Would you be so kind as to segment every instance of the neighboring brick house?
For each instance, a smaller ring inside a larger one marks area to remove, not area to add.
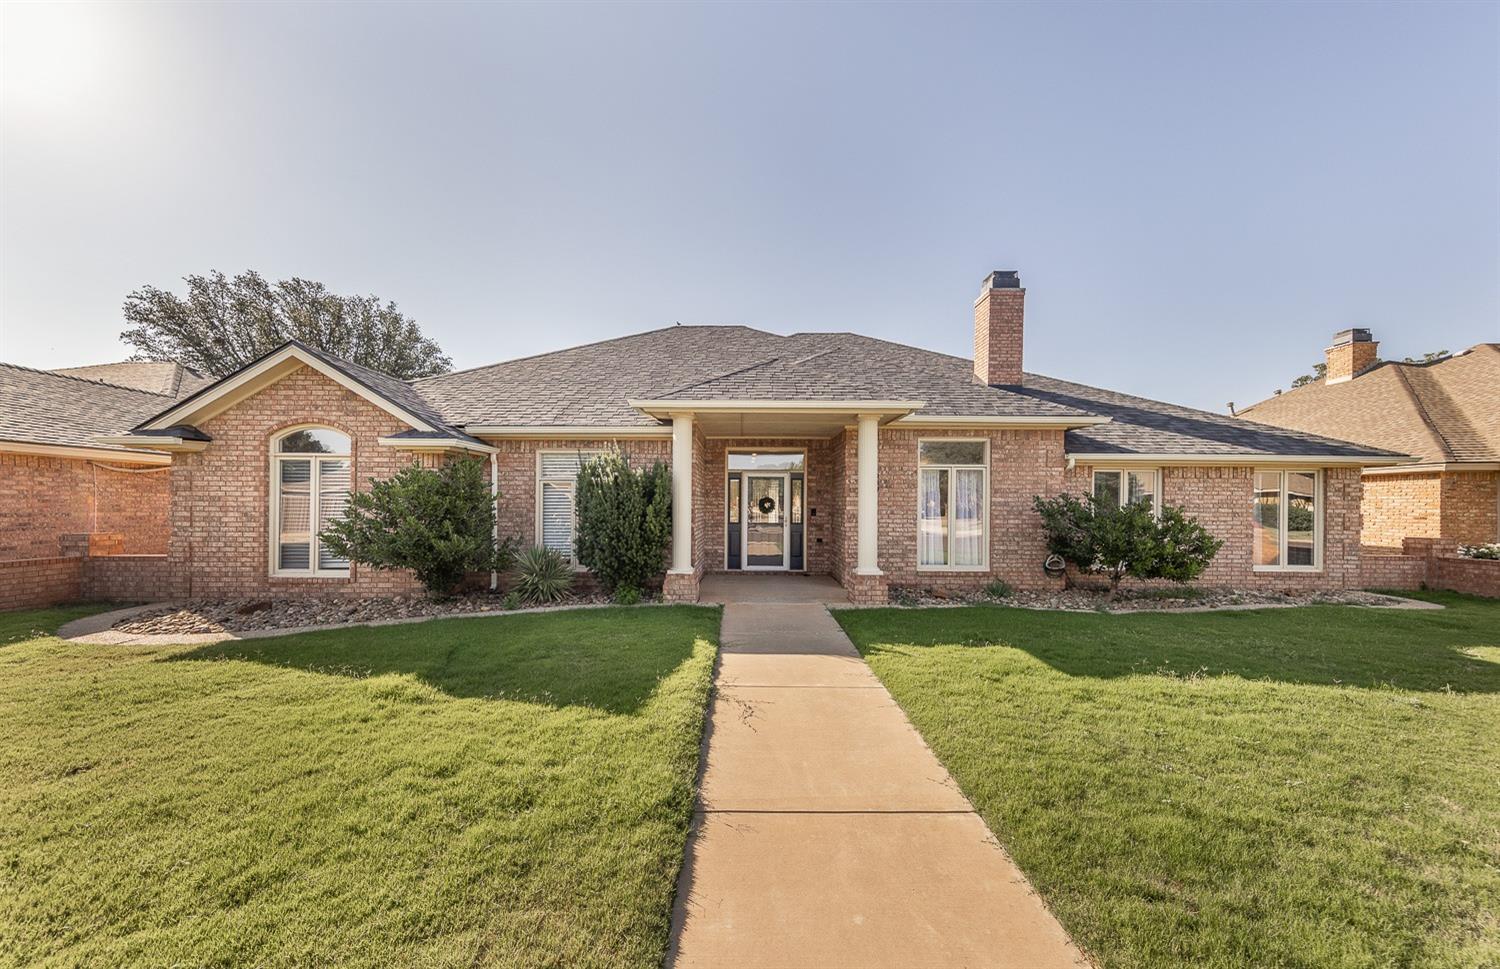
[[[49,372],[0,363],[0,606],[68,598],[66,590],[80,588],[86,556],[166,555],[169,535],[169,455],[100,442],[100,435],[118,434],[210,382],[174,363],[122,363]]]
[[[1339,332],[1327,350],[1326,378],[1271,398],[1238,412],[1252,421],[1335,437],[1410,455],[1413,460],[1398,465],[1366,468],[1363,475],[1363,543],[1373,548],[1400,549],[1407,540],[1437,540],[1449,546],[1500,541],[1500,343],[1481,343],[1453,356],[1429,363],[1401,363],[1377,360],[1378,344],[1367,329],[1352,329]]]
[[[1361,467],[1405,460],[1382,450],[1022,373],[1024,293],[1014,272],[988,276],[974,307],[974,361],[848,333],[775,334],[742,326],[677,326],[407,383],[293,343],[106,441],[172,454],[171,594],[319,593],[360,594],[413,588],[408,579],[337,560],[318,546],[319,525],[342,510],[347,492],[414,459],[432,462],[467,454],[488,462],[498,493],[498,522],[504,534],[569,552],[572,545],[572,488],[578,465],[591,451],[618,445],[639,464],[661,459],[673,467],[673,540],[663,587],[671,599],[693,600],[705,571],[782,570],[832,574],[856,602],[883,602],[891,585],[965,590],[1000,579],[1022,588],[1054,584],[1041,567],[1047,554],[1032,496],[1098,489],[1115,497],[1181,504],[1227,542],[1204,583],[1294,589],[1358,586]]]

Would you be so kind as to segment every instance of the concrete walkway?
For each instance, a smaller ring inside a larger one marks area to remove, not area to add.
[[[668,966],[678,967],[985,967],[1069,967],[1087,964],[821,603],[755,604],[731,601],[725,608],[699,806],[679,887]]]

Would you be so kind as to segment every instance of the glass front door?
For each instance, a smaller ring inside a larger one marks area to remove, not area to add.
[[[770,475],[745,473],[742,491],[745,503],[742,517],[744,532],[742,547],[745,569],[786,569],[789,540],[788,495],[788,476],[784,474]]]

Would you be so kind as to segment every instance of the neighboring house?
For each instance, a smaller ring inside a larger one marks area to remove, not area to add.
[[[1366,546],[1398,548],[1409,538],[1472,544],[1500,541],[1500,343],[1481,343],[1453,356],[1429,363],[1401,363],[1377,360],[1377,344],[1366,329],[1340,331],[1328,349],[1326,379],[1272,397],[1238,413],[1259,423],[1330,436],[1411,455],[1414,460],[1399,465],[1367,468],[1364,473],[1363,540]]]
[[[974,307],[974,361],[848,333],[775,334],[740,326],[677,326],[407,383],[293,342],[103,442],[172,454],[171,595],[217,595],[391,592],[416,588],[409,576],[351,566],[318,545],[320,526],[343,511],[348,491],[416,459],[432,463],[463,453],[487,460],[497,487],[501,533],[571,552],[577,466],[591,453],[618,444],[639,464],[668,461],[673,473],[673,539],[663,591],[670,600],[695,600],[705,571],[784,570],[832,574],[856,602],[884,602],[889,585],[965,590],[999,579],[1028,589],[1056,583],[1042,570],[1047,548],[1032,497],[1093,488],[1121,498],[1180,504],[1227,542],[1202,581],[1210,584],[1282,588],[1339,588],[1359,585],[1360,469],[1406,459],[1388,452],[1021,372],[1025,293],[1015,272],[988,276]]]
[[[82,554],[92,548],[95,554],[164,554],[167,550],[170,455],[100,442],[100,436],[119,434],[211,381],[173,363],[125,363],[50,371],[0,364],[0,563]]]

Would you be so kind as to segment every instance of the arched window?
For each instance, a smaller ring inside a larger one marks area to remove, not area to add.
[[[324,550],[318,534],[344,513],[352,483],[351,439],[345,434],[328,428],[307,427],[290,430],[273,440],[271,473],[272,519],[271,571],[274,575],[347,577],[350,563]]]

